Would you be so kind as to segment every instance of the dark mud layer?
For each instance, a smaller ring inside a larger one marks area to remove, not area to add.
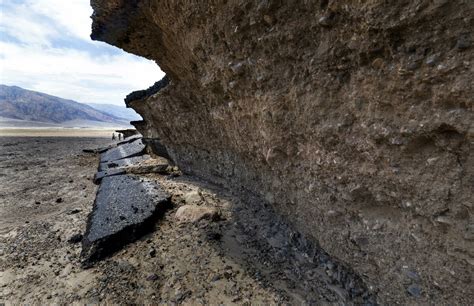
[[[229,271],[214,278],[218,280],[226,277],[235,278],[241,269],[262,285],[269,288],[280,296],[278,301],[298,305],[316,305],[329,303],[344,304],[376,304],[376,294],[365,285],[360,277],[346,266],[329,256],[326,252],[294,230],[266,204],[255,197],[243,199],[240,194],[232,194],[216,186],[191,177],[168,177],[148,175],[157,179],[173,194],[175,206],[186,204],[186,194],[197,190],[201,198],[198,204],[219,208],[221,219],[217,222],[202,221],[197,224],[182,224],[179,230],[194,232],[199,244],[212,247],[222,256],[240,267],[237,271]]]

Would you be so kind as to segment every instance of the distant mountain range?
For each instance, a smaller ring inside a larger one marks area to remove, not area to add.
[[[132,109],[121,106],[110,104],[86,103],[95,109],[114,116],[116,117],[125,119],[131,121],[138,120],[142,120],[142,117],[138,114]]]
[[[0,127],[52,127],[56,126],[67,127],[126,127],[130,126],[129,121],[140,119],[140,117],[127,108],[108,104],[85,104],[53,96],[38,92],[28,90],[15,86],[0,85]]]

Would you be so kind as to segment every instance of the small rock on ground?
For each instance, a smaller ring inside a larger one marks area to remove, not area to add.
[[[193,204],[198,204],[202,199],[201,195],[198,190],[194,190],[189,192],[188,192],[183,195],[183,199],[185,203],[190,205]]]
[[[190,223],[196,222],[203,219],[212,220],[214,221],[219,219],[219,213],[217,209],[212,207],[208,207],[195,205],[186,205],[179,207],[175,215],[176,219],[179,223],[187,223],[192,222]]]

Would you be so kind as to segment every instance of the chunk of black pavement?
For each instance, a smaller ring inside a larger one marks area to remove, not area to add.
[[[146,279],[148,281],[155,281],[159,279],[159,278],[157,274],[153,274],[149,275]]]
[[[109,162],[100,163],[99,166],[99,171],[109,170],[109,169],[125,167],[137,164],[148,159],[150,159],[150,155],[145,154],[145,155],[138,156],[127,158],[122,159]]]
[[[119,175],[104,178],[98,190],[93,209],[89,217],[86,232],[82,241],[82,249],[83,267],[87,268],[92,266],[94,262],[108,256],[129,243],[152,231],[157,220],[171,206],[170,197],[157,182],[140,179],[129,175]],[[138,212],[132,208],[137,206]]]
[[[140,135],[132,135],[117,143],[117,145],[121,145],[123,144],[132,142],[137,139],[141,139],[143,137]]]
[[[95,150],[99,153],[103,153],[106,152],[106,151],[111,149],[117,147],[117,144],[111,144],[111,145],[104,147],[100,147]]]
[[[126,170],[122,168],[113,169],[113,168],[108,170],[102,171],[100,171],[95,174],[93,182],[96,184],[100,184],[103,178],[117,175],[121,175],[126,174]]]
[[[120,160],[120,159],[143,155],[145,148],[145,146],[140,138],[135,141],[118,146],[107,151],[101,154],[100,161],[101,163],[106,162]]]

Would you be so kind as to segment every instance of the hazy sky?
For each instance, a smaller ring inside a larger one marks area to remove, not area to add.
[[[135,56],[101,42],[95,42],[90,39],[91,19],[92,10],[88,0],[0,0],[0,84],[14,85],[82,102],[107,103],[122,105],[124,97],[132,91],[147,88],[163,77],[163,73],[155,63]]]

